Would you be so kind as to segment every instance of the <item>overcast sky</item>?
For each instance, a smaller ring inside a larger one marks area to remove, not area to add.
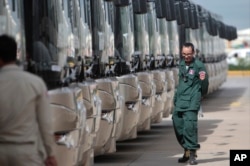
[[[193,2],[202,6],[206,9],[221,16],[222,16],[223,20],[224,23],[231,26],[235,26],[237,29],[238,30],[247,29],[245,28],[250,28],[250,0],[190,0]]]

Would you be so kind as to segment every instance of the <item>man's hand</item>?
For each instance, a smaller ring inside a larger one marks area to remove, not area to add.
[[[200,70],[199,75],[200,80],[204,80],[206,75],[206,72],[205,71],[201,71]]]
[[[45,165],[48,166],[57,166],[57,162],[54,156],[48,156],[45,161]]]

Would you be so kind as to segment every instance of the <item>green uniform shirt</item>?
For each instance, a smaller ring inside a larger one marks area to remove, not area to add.
[[[174,99],[175,111],[181,111],[196,110],[198,111],[200,106],[201,98],[203,95],[207,94],[208,86],[209,84],[208,79],[208,75],[206,69],[204,65],[200,60],[194,59],[194,60],[187,68],[184,60],[181,61],[179,67],[179,84],[175,93]],[[200,80],[199,75],[200,70],[201,71],[205,71],[206,72],[206,76],[204,80]]]

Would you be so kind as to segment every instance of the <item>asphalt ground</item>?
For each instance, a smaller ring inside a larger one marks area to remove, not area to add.
[[[250,76],[243,75],[233,76],[229,75],[226,82],[216,91],[211,94],[206,96],[202,103],[204,117],[200,118],[198,123],[199,131],[199,141],[201,145],[201,149],[198,152],[198,156],[197,160],[199,166],[230,166],[229,162],[230,150],[241,149],[239,150],[245,149],[250,150]],[[138,138],[135,139],[117,143],[117,152],[110,154],[95,157],[94,165],[97,166],[175,166],[188,165],[188,163],[177,163],[177,159],[183,155],[183,150],[178,143],[175,136],[172,124],[171,116],[167,118],[164,118],[162,122],[158,124],[153,124],[150,131],[146,131],[138,133]]]

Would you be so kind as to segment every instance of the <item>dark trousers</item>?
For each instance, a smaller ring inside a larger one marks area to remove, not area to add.
[[[181,112],[177,111],[174,111],[172,116],[173,124],[176,136],[179,143],[184,149],[191,150],[195,150],[200,148],[200,146],[198,143],[198,136],[197,117],[198,111],[194,110],[195,111],[185,111]]]

